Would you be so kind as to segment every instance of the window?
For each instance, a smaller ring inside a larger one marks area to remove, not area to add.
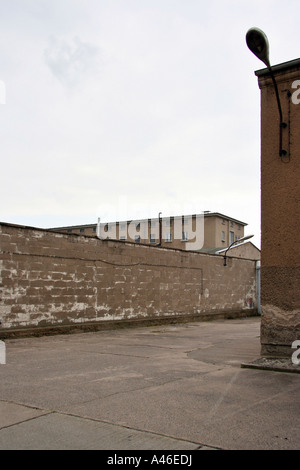
[[[225,219],[223,218],[222,220],[222,224],[225,225]]]
[[[182,232],[182,241],[188,241],[188,232],[184,231],[186,232]]]
[[[234,232],[232,231],[230,231],[230,244],[234,242]]]
[[[222,236],[221,241],[224,242],[225,242],[225,231],[222,231]]]
[[[127,229],[127,225],[126,223],[123,223],[119,224],[119,239],[124,241],[126,238],[127,234],[126,227]]]
[[[155,234],[151,234],[150,232],[150,243],[155,243],[156,241]]]
[[[140,243],[140,236],[139,235],[135,235],[134,241],[138,243]]]
[[[84,233],[85,229],[83,228],[81,228],[80,231],[80,233]]]
[[[231,228],[232,227],[234,226],[234,222],[232,220],[230,223]]]
[[[172,233],[168,232],[170,233],[166,233],[166,236],[165,241],[168,242],[172,242]]]

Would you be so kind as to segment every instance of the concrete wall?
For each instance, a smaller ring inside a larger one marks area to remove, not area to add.
[[[256,72],[261,90],[261,298],[262,314],[261,333],[262,355],[292,355],[291,345],[294,340],[300,339],[300,239],[299,235],[300,203],[299,183],[300,179],[300,119],[299,84],[295,82],[300,80],[300,59],[274,67],[282,107],[283,119],[289,125],[283,132],[283,148],[288,152],[286,157],[281,159],[279,155],[279,115],[276,98],[272,81],[266,70]]]
[[[173,317],[204,318],[218,316],[248,315],[255,313],[256,301],[255,261],[230,258],[227,267],[223,267],[223,258],[216,255],[210,255],[116,241],[102,241],[97,238],[59,233],[38,229],[1,223],[0,228],[0,312],[1,321],[0,335],[17,328],[38,328],[63,325],[99,324],[104,322]]]

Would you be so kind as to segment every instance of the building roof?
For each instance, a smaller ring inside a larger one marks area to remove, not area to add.
[[[67,226],[51,227],[46,230],[60,230],[69,229],[92,228],[96,227],[98,225],[95,223],[91,224],[87,224],[73,225]]]
[[[174,219],[184,217],[202,216],[207,217],[217,217],[229,220],[244,226],[249,225],[246,223],[231,217],[222,214],[217,212],[204,211],[204,213],[200,214],[185,215],[175,216],[170,216],[162,217],[162,220],[171,218]],[[97,226],[97,222],[92,224],[72,225],[68,226],[52,227],[48,230],[61,230],[72,229],[89,228],[93,228]],[[126,223],[134,221],[142,222],[146,222],[152,220],[158,219],[158,217],[151,217],[144,219],[136,219],[119,221],[109,222],[105,222],[105,224],[122,223]]]
[[[279,64],[272,66],[272,69],[274,73],[283,71],[287,69],[298,68],[296,69],[300,68],[300,58],[296,59]],[[255,75],[258,77],[262,76],[267,75],[270,73],[268,68],[265,68],[255,71]]]
[[[237,223],[244,226],[247,226],[248,224],[239,220],[223,214],[217,212],[213,212],[205,211],[204,214],[205,217],[220,217],[220,218],[229,220]]]

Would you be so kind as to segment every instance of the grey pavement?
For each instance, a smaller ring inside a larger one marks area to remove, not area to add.
[[[240,367],[260,357],[260,317],[231,320],[221,320],[101,331],[86,333],[6,340],[6,364],[0,365],[0,449],[65,450],[95,449],[102,450],[211,450],[215,449],[240,450],[298,450],[300,446],[300,375],[281,371]]]

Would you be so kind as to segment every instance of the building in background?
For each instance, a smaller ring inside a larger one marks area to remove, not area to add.
[[[246,223],[228,216],[219,213],[207,211],[201,214],[162,217],[160,213],[158,218],[124,221],[119,221],[107,223],[93,224],[79,225],[51,228],[50,230],[69,233],[81,234],[87,236],[97,236],[104,239],[112,239],[154,245],[158,245],[166,247],[187,250],[200,251],[210,253],[214,253],[227,247],[233,242],[238,240],[244,236],[244,230]]]

